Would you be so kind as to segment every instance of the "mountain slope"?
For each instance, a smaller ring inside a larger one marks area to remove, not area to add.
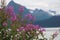
[[[10,1],[7,6],[7,7],[12,6],[14,6],[14,12],[17,14],[20,12],[18,11],[19,7],[23,6],[19,4],[18,4],[13,1]],[[30,13],[26,7],[24,7],[24,10],[23,15],[25,15],[29,13]]]
[[[40,10],[36,9],[34,10],[33,11],[32,15],[37,19],[35,21],[43,20],[48,19],[52,17],[52,15],[51,15],[47,12],[41,9]],[[6,6],[8,7],[10,6],[14,6],[14,11],[17,15],[19,12],[18,10],[19,8],[21,6],[23,5],[18,4],[13,1],[10,1],[8,5]],[[27,14],[32,12],[28,11],[30,10],[28,9],[25,7],[24,8],[23,17]]]
[[[46,20],[38,21],[34,22],[34,24],[38,24],[44,27],[60,27],[60,16],[54,16],[51,18]]]
[[[36,21],[43,20],[47,19],[52,17],[52,15],[45,11],[41,9],[40,10],[36,9],[35,9],[32,14],[34,17],[35,15]]]

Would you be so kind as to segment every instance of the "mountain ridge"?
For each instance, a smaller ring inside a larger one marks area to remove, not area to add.
[[[54,16],[50,18],[50,19],[39,21],[34,22],[33,24],[38,24],[42,26],[43,27],[60,27],[60,16]]]
[[[30,13],[27,8],[22,5],[18,4],[13,1],[10,1],[7,6],[7,7],[12,6],[14,6],[14,11],[16,14],[20,13],[18,9],[19,9],[19,7],[23,6],[24,7],[23,16],[24,16],[29,13]]]
[[[50,12],[47,12],[41,9],[35,9],[32,14],[32,15],[36,17],[36,21],[43,20],[45,20],[51,18],[52,16],[52,15],[48,13]]]

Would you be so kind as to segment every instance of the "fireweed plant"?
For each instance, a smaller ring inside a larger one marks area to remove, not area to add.
[[[24,6],[20,6],[19,10],[18,8],[19,13],[17,15],[14,11],[14,7],[12,6],[7,7],[3,6],[2,7],[1,9],[0,7],[0,40],[47,40],[47,38],[45,38],[43,32],[46,31],[43,27],[42,29],[41,26],[37,25],[33,25],[32,23],[35,19],[35,17],[29,13],[24,16],[25,17],[22,16],[24,11]],[[59,34],[55,33],[52,35],[52,40]],[[42,37],[42,39],[39,39],[38,35],[41,35]]]
[[[33,21],[35,20],[34,16],[28,13],[29,14],[26,14],[23,18],[22,15],[24,11],[24,7],[22,6],[20,6],[19,10],[18,8],[19,14],[16,14],[14,11],[14,7],[12,6],[10,6],[8,7],[4,8],[6,7],[0,8],[0,40],[31,40],[36,39],[37,40],[38,39],[38,35],[41,34],[41,35],[44,39],[43,31],[45,31],[45,29],[43,29],[38,25],[33,25],[32,22]]]

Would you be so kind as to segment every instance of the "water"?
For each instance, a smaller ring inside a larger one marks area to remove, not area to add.
[[[60,28],[45,28],[46,30],[46,32],[44,32],[45,37],[49,40],[50,37],[51,39],[51,35],[57,31],[59,33],[55,39],[53,40],[60,40],[60,31],[57,29],[60,29]]]

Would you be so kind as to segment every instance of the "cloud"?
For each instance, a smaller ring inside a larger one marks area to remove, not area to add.
[[[60,15],[60,0],[14,0],[15,2],[25,6],[30,9],[34,9],[37,8],[39,9],[50,10],[48,9],[56,11],[58,15],[59,13]],[[12,0],[6,0],[7,5],[9,2],[10,1]]]

